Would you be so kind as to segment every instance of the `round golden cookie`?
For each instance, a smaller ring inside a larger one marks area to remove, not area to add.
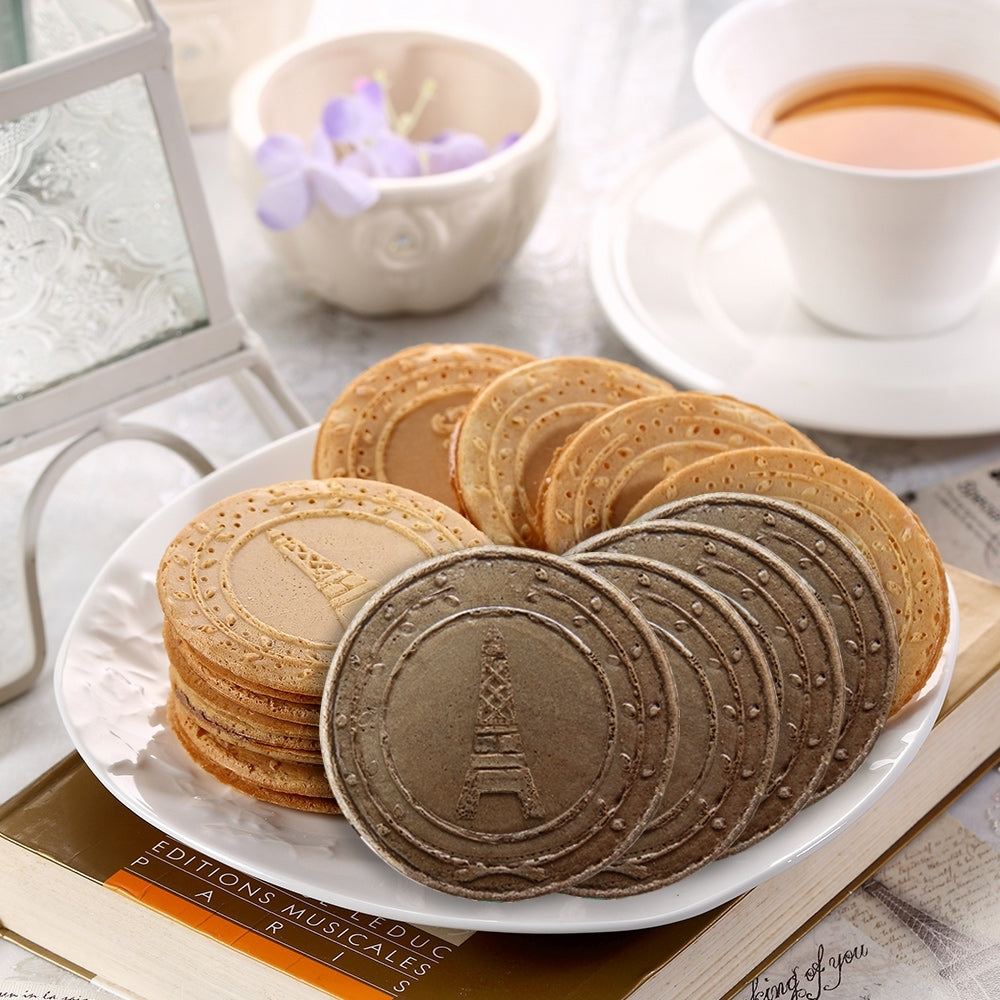
[[[250,753],[261,761],[268,760],[282,764],[292,764],[310,767],[322,762],[321,754],[314,750],[304,750],[277,744],[246,735],[241,724],[235,729],[227,728],[219,715],[210,709],[210,714],[206,714],[204,702],[191,697],[191,689],[185,686],[170,669],[171,689],[167,699],[173,699],[209,738],[228,753],[243,757]]]
[[[197,653],[177,636],[176,631],[165,620],[163,630],[164,646],[171,666],[177,668],[182,675],[196,675],[200,684],[205,688],[205,697],[219,704],[232,706],[238,714],[250,717],[260,716],[266,718],[276,725],[286,724],[302,727],[318,728],[320,704],[318,699],[286,694],[272,689],[253,689],[236,677],[219,668]]]
[[[544,480],[538,504],[543,548],[562,553],[592,534],[623,524],[631,508],[666,475],[707,455],[738,448],[777,445],[820,451],[808,437],[769,411],[727,396],[687,391],[635,399],[594,417],[571,436],[555,455]]]
[[[448,450],[451,433],[462,412],[482,385],[500,373],[534,359],[532,354],[490,344],[422,344],[399,351],[371,366],[351,381],[329,408],[319,427],[313,458],[313,473],[317,478],[350,477],[385,481],[408,487],[456,508],[459,504],[450,480]]]
[[[487,540],[474,526],[448,506],[401,487],[378,482],[346,479],[290,481],[239,493],[213,505],[189,522],[167,546],[157,574],[157,591],[166,622],[195,653],[252,687],[316,698],[320,697],[330,660],[351,618],[375,589],[401,571],[432,556],[469,547]]]
[[[451,468],[454,485],[462,506],[469,518],[497,543],[542,547],[538,508],[539,493],[552,458],[568,437],[594,416],[631,399],[674,391],[670,384],[629,365],[598,357],[563,356],[530,362],[493,379],[473,399],[456,428],[452,444]]]
[[[199,717],[204,728],[223,739],[266,753],[271,752],[306,762],[320,761],[319,728],[274,719],[249,710],[238,702],[222,698],[195,673],[187,671],[179,659],[170,663],[169,675],[171,687],[184,697],[185,702]]]
[[[196,764],[219,781],[259,800],[304,811],[338,814],[340,809],[327,780],[323,766],[282,759],[223,742],[206,730],[178,693],[171,690],[167,704],[167,722],[178,741]]]
[[[870,475],[841,460],[797,449],[750,449],[709,457],[677,471],[648,493],[633,507],[629,518],[635,518],[669,502],[706,493],[727,492],[755,493],[796,502],[831,523],[852,541],[878,573],[893,611],[899,646],[899,666],[896,693],[890,710],[895,713],[921,689],[938,662],[948,634],[950,617],[947,579],[940,553],[917,516],[899,498]]]

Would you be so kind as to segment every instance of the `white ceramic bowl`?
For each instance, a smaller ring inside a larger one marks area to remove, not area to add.
[[[510,54],[475,39],[439,32],[407,30],[384,30],[292,44],[246,72],[233,89],[230,123],[230,164],[238,182],[253,206],[265,180],[253,162],[253,152],[269,132],[296,133],[307,145],[328,99],[348,92],[355,78],[384,70],[390,80],[393,105],[402,111],[411,108],[425,79],[434,79],[438,91],[423,113],[411,138],[424,140],[448,128],[478,133],[493,150],[510,133],[520,134],[518,141],[474,165],[450,172],[405,179],[377,179],[380,197],[370,209],[350,218],[339,217],[318,205],[298,227],[283,231],[263,230],[292,280],[326,300],[355,313],[370,315],[441,312],[470,300],[496,279],[503,266],[517,253],[535,223],[550,185],[555,150],[557,111],[554,88],[545,74]]]

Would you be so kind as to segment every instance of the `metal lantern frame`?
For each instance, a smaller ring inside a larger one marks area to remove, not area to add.
[[[0,705],[28,691],[39,677],[46,659],[46,633],[37,576],[37,540],[43,509],[58,480],[80,457],[102,444],[126,438],[145,440],[175,451],[201,475],[213,470],[212,463],[189,441],[167,429],[127,418],[129,413],[208,381],[230,375],[271,437],[310,424],[310,417],[277,374],[264,343],[232,306],[175,80],[169,29],[149,0],[132,0],[142,23],[69,52],[18,65],[0,72],[0,121],[10,121],[127,77],[142,77],[155,120],[188,247],[204,301],[206,322],[102,365],[83,370],[52,385],[0,405],[0,464],[52,445],[67,441],[37,478],[24,506],[20,528],[20,552],[32,643],[28,662],[13,678],[0,682]]]

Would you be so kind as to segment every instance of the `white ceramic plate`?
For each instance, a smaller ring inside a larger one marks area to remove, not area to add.
[[[859,816],[881,796],[916,753],[937,717],[955,661],[957,633],[953,630],[945,655],[921,696],[888,724],[867,761],[843,786],[805,810],[768,839],[732,857],[712,864],[670,887],[621,900],[588,900],[558,894],[509,903],[483,902],[453,896],[421,886],[392,869],[367,848],[343,818],[310,814],[264,804],[220,784],[191,761],[164,723],[168,665],[160,639],[162,618],[155,590],[155,573],[166,545],[187,522],[212,503],[248,488],[307,476],[316,428],[307,428],[197,482],[139,528],[106,564],[79,608],[57,658],[55,680],[58,709],[80,755],[112,793],[137,814],[170,836],[259,878],[336,905],[406,921],[445,927],[540,933],[612,931],[671,922],[710,909],[791,865]]]
[[[906,437],[974,435],[1000,430],[998,329],[1000,325],[1000,266],[977,313],[961,326],[933,336],[901,339],[868,339],[832,331],[808,315],[791,295],[787,262],[766,210],[753,193],[749,176],[735,147],[714,121],[707,119],[677,133],[651,153],[626,183],[600,208],[592,227],[589,252],[592,283],[606,315],[623,340],[650,365],[681,388],[727,393],[768,408],[797,426],[850,433]]]

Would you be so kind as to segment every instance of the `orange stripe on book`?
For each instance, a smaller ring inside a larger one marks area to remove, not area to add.
[[[272,939],[248,929],[124,870],[120,870],[105,881],[104,886],[128,894],[152,909],[200,931],[247,955],[332,994],[342,1000],[383,1000],[391,994],[355,979],[346,973],[303,955]]]

